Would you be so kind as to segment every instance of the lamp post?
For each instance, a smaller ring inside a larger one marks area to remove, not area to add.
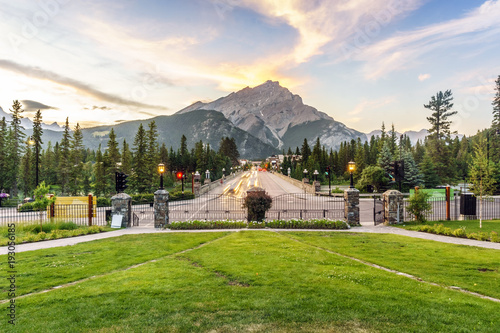
[[[307,178],[308,170],[306,169],[303,170],[304,178],[304,183],[306,183],[306,178],[307,180],[306,176]],[[308,181],[307,182],[308,184]]]
[[[317,181],[318,174],[319,174],[317,170],[316,169],[313,173],[314,176],[314,180]]]
[[[291,168],[289,167],[287,171],[288,173],[288,177],[290,177],[291,173]]]
[[[225,177],[225,168],[222,169],[223,177],[224,179]]]
[[[205,172],[206,176],[205,179],[210,179],[210,171],[207,169]]]
[[[160,190],[162,190],[164,189],[163,182],[163,175],[165,171],[165,165],[162,163],[161,162],[158,166],[158,171],[160,174]]]
[[[350,161],[348,164],[348,170],[350,173],[350,188],[354,188],[353,181],[353,172],[355,171],[356,167],[355,163],[354,161]]]

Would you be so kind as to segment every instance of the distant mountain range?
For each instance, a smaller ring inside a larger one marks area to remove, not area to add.
[[[301,97],[292,93],[275,81],[268,81],[253,88],[248,87],[208,103],[197,102],[169,116],[160,116],[150,119],[124,122],[117,125],[101,126],[83,129],[84,145],[92,149],[105,148],[109,139],[109,132],[113,127],[120,145],[125,139],[131,146],[140,123],[147,129],[147,124],[154,119],[158,129],[158,141],[174,148],[179,148],[181,136],[186,135],[189,148],[200,140],[217,150],[222,137],[231,137],[235,139],[242,158],[257,159],[269,156],[291,148],[301,147],[305,138],[313,146],[318,136],[323,145],[330,149],[337,150],[342,142],[360,139],[364,142],[374,136],[382,134],[380,130],[375,130],[367,134],[354,130],[335,120],[325,113],[303,103]],[[48,125],[43,123],[44,133],[43,139],[44,143],[60,141],[62,136],[62,128],[56,123]],[[426,129],[419,131],[410,131],[403,133],[410,137],[413,144],[418,140],[423,141],[427,133]],[[22,124],[29,136],[33,125],[30,119],[22,118]],[[4,116],[11,121],[11,115],[0,108],[0,118]]]
[[[51,124],[48,124],[42,123],[42,128],[45,129],[55,131],[61,131],[64,129],[55,122]],[[28,118],[25,117],[21,119],[21,126],[26,129],[32,129],[33,127],[33,122]],[[12,121],[12,115],[13,114],[5,112],[0,106],[0,118],[1,120],[4,116],[7,121]]]
[[[365,134],[347,127],[326,114],[310,106],[303,104],[301,96],[292,94],[287,88],[281,87],[278,81],[269,81],[253,88],[248,87],[208,103],[197,102],[181,110],[176,114],[183,114],[202,109],[219,111],[231,122],[236,126],[278,149],[294,148],[302,145],[304,138],[313,143],[318,136],[322,144],[329,148],[338,149],[341,142],[360,137],[363,141],[367,139]]]

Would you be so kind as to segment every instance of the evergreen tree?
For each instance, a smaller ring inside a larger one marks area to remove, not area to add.
[[[415,161],[411,152],[407,151],[403,153],[402,159],[404,162],[404,174],[403,185],[406,189],[410,189],[416,186],[422,186],[423,182],[424,182],[423,177]]]
[[[78,122],[74,129],[73,136],[71,143],[71,146],[69,162],[69,171],[68,188],[71,194],[75,196],[80,193],[80,185],[83,180],[83,137],[79,123]]]
[[[40,109],[36,113],[33,122],[33,134],[32,136],[34,144],[34,159],[33,157],[35,168],[35,188],[40,184],[38,184],[40,176],[39,172],[41,167],[40,164],[42,148],[42,144],[43,144],[42,140],[43,130],[41,125],[42,123],[42,115]]]
[[[308,160],[310,155],[311,155],[311,150],[306,138],[304,138],[303,144],[300,151],[301,159],[303,164],[307,163]]]
[[[34,177],[33,162],[33,158],[32,149],[28,140],[26,143],[25,153],[23,157],[22,155],[20,167],[21,171],[21,189],[25,197],[31,197],[32,193],[34,189]]]
[[[150,173],[148,169],[147,152],[147,147],[148,147],[146,131],[141,123],[135,136],[133,146],[134,155],[133,162],[133,172],[131,176],[132,179],[131,182],[133,190],[139,193],[145,193],[149,189],[150,185]]]
[[[493,108],[493,120],[492,127],[500,131],[500,75],[499,75],[495,82],[495,96],[492,102]]]
[[[218,153],[222,155],[228,157],[231,163],[231,166],[238,166],[239,164],[238,160],[239,156],[239,153],[234,138],[224,137],[221,140]]]
[[[21,157],[23,150],[23,145],[22,145],[25,135],[22,130],[21,124],[22,114],[23,110],[21,105],[18,100],[15,100],[10,110],[12,113],[12,119],[10,127],[10,141],[8,159],[7,161],[8,179],[10,181],[10,185],[13,197],[16,197],[18,193],[18,174]]]
[[[423,176],[423,180],[425,188],[432,188],[437,186],[441,182],[440,178],[435,169],[435,166],[431,158],[428,154],[425,154],[422,162],[420,165],[420,169]]]
[[[157,167],[159,163],[158,158],[158,147],[157,136],[158,138],[157,127],[155,121],[151,121],[148,125],[147,138],[147,166],[149,173],[150,188],[152,189],[154,188],[155,180],[157,173]]]
[[[71,149],[71,137],[69,123],[69,118],[66,118],[66,120],[64,128],[63,135],[60,145],[60,152],[59,173],[58,177],[63,195],[68,193],[69,189],[69,180],[71,165],[70,153]]]
[[[96,162],[94,166],[94,170],[95,180],[93,185],[94,191],[94,195],[98,197],[105,195],[107,190],[106,173],[103,157],[100,144],[96,154]]]
[[[118,144],[116,140],[116,135],[112,127],[109,134],[109,139],[107,143],[106,154],[106,159],[105,163],[106,167],[107,192],[108,193],[115,193],[115,172],[117,172],[119,168],[119,163],[121,163],[121,159]]]
[[[7,144],[8,142],[8,132],[7,123],[4,116],[0,122],[0,192],[3,192],[7,186],[8,172],[7,166],[8,166],[7,160],[8,154]]]
[[[121,164],[121,169],[125,174],[130,175],[132,168],[132,153],[125,139],[123,141],[121,157],[121,161],[122,165]]]
[[[397,141],[397,133],[395,130],[394,124],[392,124],[389,138],[389,148],[391,152],[392,156],[398,156],[397,151],[397,146],[398,148]]]
[[[389,145],[390,144],[386,141],[383,146],[378,158],[377,162],[378,166],[379,166],[384,169],[387,173],[391,173],[391,169],[390,164],[393,160],[393,156],[390,149]]]

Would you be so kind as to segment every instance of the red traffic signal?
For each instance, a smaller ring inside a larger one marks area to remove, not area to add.
[[[183,179],[184,174],[183,173],[182,171],[178,171],[176,174],[176,178],[180,180]]]

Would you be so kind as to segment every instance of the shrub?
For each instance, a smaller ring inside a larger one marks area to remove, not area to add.
[[[263,221],[265,217],[265,213],[271,208],[272,203],[272,199],[266,192],[262,191],[252,191],[247,194],[244,200],[243,207],[248,209],[248,221]]]
[[[173,191],[169,193],[169,200],[172,201],[187,200],[196,198],[195,197],[195,196],[192,192],[188,191],[185,191],[183,195],[182,192],[183,191]]]
[[[497,232],[493,231],[491,231],[490,241],[493,242],[500,242],[500,239]]]
[[[178,222],[173,222],[166,227],[172,230],[190,230],[213,229],[239,229],[246,228],[247,224],[243,221],[234,221],[230,220],[222,221],[208,221],[192,220],[194,221]]]
[[[414,217],[417,222],[426,222],[426,218],[425,215],[432,211],[432,205],[428,201],[430,194],[423,191],[416,191],[409,199],[409,204],[406,210]]]
[[[154,193],[141,193],[139,194],[135,194],[131,195],[131,198],[134,203],[139,203],[137,204],[144,203],[149,203],[154,202]]]
[[[453,231],[453,235],[456,237],[465,238],[467,238],[466,228],[462,226],[462,227],[459,228]]]
[[[96,199],[96,203],[97,207],[110,207],[111,205],[111,199],[106,197],[99,197]]]
[[[33,202],[28,202],[23,204],[18,208],[19,213],[20,212],[34,211],[34,209]]]

